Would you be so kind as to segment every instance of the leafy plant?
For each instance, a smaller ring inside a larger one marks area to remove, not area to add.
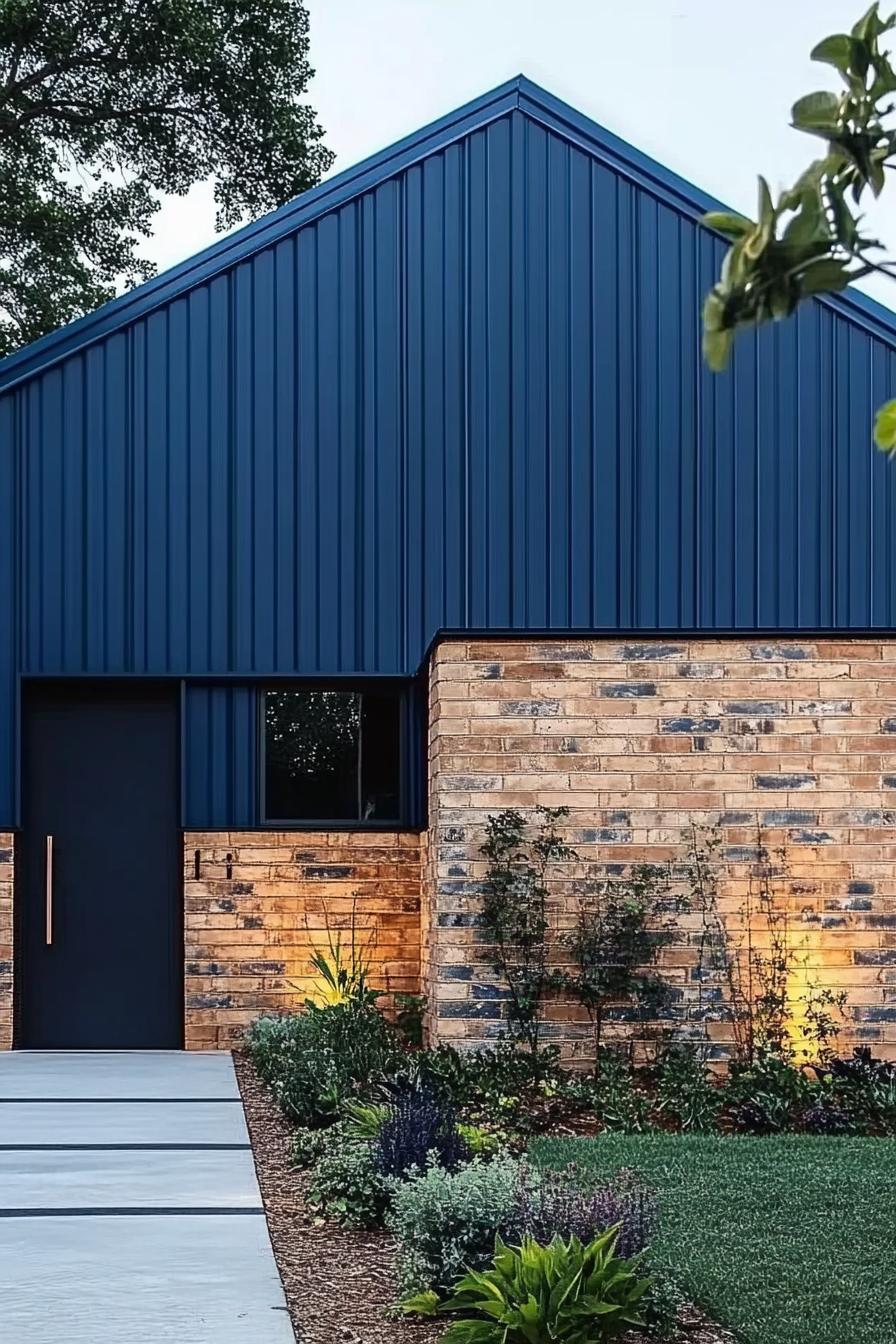
[[[357,893],[352,899],[347,943],[343,939],[343,930],[333,928],[328,909],[324,907],[327,947],[317,949],[310,958],[311,967],[320,977],[306,1001],[306,1006],[318,1008],[352,1003],[361,1006],[373,1006],[382,993],[369,985],[370,955],[370,943],[375,934],[361,925],[357,907]]]
[[[360,1099],[351,1098],[342,1105],[344,1133],[357,1140],[370,1141],[378,1139],[386,1122],[390,1117],[391,1112],[388,1104]]]
[[[799,1126],[800,1117],[812,1106],[818,1091],[807,1073],[773,1051],[758,1052],[752,1063],[745,1065],[736,1062],[732,1063],[725,1099],[728,1117],[734,1128],[753,1134],[767,1134],[785,1131]]]
[[[366,1093],[374,1080],[398,1067],[402,1058],[395,1032],[376,1009],[365,1003],[349,1002],[276,1018],[262,1018],[252,1025],[247,1037],[248,1053],[285,1112],[300,1125],[312,1128],[334,1123],[347,1100]]]
[[[580,900],[575,927],[564,939],[573,968],[556,977],[560,986],[586,1008],[592,1026],[595,1072],[599,1071],[602,1052],[604,1022],[609,1006],[629,1003],[658,1005],[668,994],[665,985],[647,970],[656,962],[660,950],[674,936],[668,914],[670,900],[667,869],[653,865],[638,865],[623,875],[599,883]]]
[[[819,1070],[820,1080],[830,1098],[831,1104],[849,1115],[855,1128],[864,1133],[885,1136],[896,1136],[896,1062],[874,1059],[869,1047],[857,1047],[850,1058],[829,1058]]]
[[[517,1160],[502,1154],[487,1162],[477,1158],[451,1173],[432,1163],[420,1174],[393,1187],[392,1205],[386,1220],[397,1240],[397,1268],[400,1291],[406,1296],[432,1290],[442,1295],[450,1290],[466,1266],[480,1267],[486,1264],[494,1246],[495,1237],[509,1215],[516,1197],[519,1167]]]
[[[656,1092],[654,1102],[655,1110],[661,1118],[684,1132],[703,1132],[713,1129],[717,1122],[722,1100],[722,1090],[712,1082],[701,1052],[691,1043],[672,1043],[661,1053],[655,1069]]]
[[[367,1228],[381,1225],[388,1205],[389,1189],[374,1161],[370,1144],[356,1140],[339,1124],[324,1132],[323,1149],[315,1164],[307,1196],[308,1205],[313,1212],[332,1219],[345,1227]]]
[[[473,1317],[453,1322],[444,1336],[445,1344],[601,1344],[644,1322],[638,1306],[651,1281],[638,1275],[638,1263],[624,1259],[615,1253],[616,1232],[611,1230],[584,1247],[577,1238],[555,1238],[545,1247],[526,1236],[519,1248],[508,1247],[498,1237],[491,1270],[469,1272],[459,1282],[452,1296],[437,1308],[439,1312]]]
[[[391,1105],[375,1139],[374,1160],[377,1170],[385,1176],[403,1178],[412,1170],[423,1171],[430,1160],[436,1161],[444,1170],[455,1170],[468,1155],[468,1149],[457,1127],[455,1110],[426,1090],[415,1088],[400,1090]]]
[[[802,300],[816,294],[842,291],[851,281],[875,273],[894,276],[896,265],[892,260],[875,260],[883,245],[863,229],[859,209],[867,190],[877,198],[885,187],[886,171],[896,164],[896,129],[892,121],[896,75],[888,54],[881,47],[881,39],[896,27],[896,15],[883,19],[876,2],[848,32],[827,36],[811,51],[812,60],[834,67],[845,86],[839,93],[826,90],[809,93],[797,100],[792,109],[793,126],[824,142],[823,154],[775,201],[765,179],[760,176],[757,220],[720,212],[706,214],[703,221],[730,241],[720,276],[704,304],[704,353],[712,369],[726,366],[736,330],[789,316]],[[896,402],[890,401],[879,410],[874,432],[877,446],[891,454],[896,448]]]
[[[501,1150],[501,1142],[496,1134],[477,1125],[458,1123],[456,1127],[459,1135],[469,1153],[474,1157],[481,1157],[485,1158],[495,1154]]]
[[[609,1181],[597,1184],[587,1180],[574,1165],[562,1171],[537,1171],[521,1163],[514,1193],[514,1201],[501,1225],[501,1236],[517,1245],[526,1234],[539,1242],[548,1242],[554,1237],[568,1238],[574,1236],[586,1245],[612,1227],[617,1230],[616,1249],[621,1256],[630,1257],[644,1250],[655,1232],[657,1220],[657,1200],[633,1171],[620,1171]]]
[[[426,995],[401,992],[395,992],[394,999],[396,1010],[396,1026],[408,1044],[414,1047],[423,1046],[424,1021],[427,1002]]]
[[[548,876],[552,865],[574,858],[574,852],[561,840],[556,824],[568,815],[568,808],[535,808],[537,824],[533,834],[523,814],[512,808],[487,818],[485,843],[479,849],[487,861],[481,914],[483,930],[492,950],[494,971],[503,978],[508,992],[508,1025],[512,1034],[524,1042],[538,1059],[540,1039],[540,1011],[543,998],[554,983],[548,955]]]
[[[641,1085],[629,1061],[618,1051],[604,1050],[599,1066],[599,1076],[594,1092],[594,1111],[604,1129],[633,1133],[640,1132],[651,1127],[650,1115],[652,1107],[651,1098]]]

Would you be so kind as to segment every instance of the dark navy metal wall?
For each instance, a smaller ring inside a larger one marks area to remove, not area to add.
[[[18,675],[119,674],[234,677],[233,686],[186,685],[184,719],[185,820],[192,825],[251,824],[255,742],[254,698],[239,676],[413,673],[437,629],[856,629],[894,624],[896,470],[870,448],[873,407],[896,388],[895,319],[865,300],[810,306],[790,323],[740,342],[732,372],[715,378],[700,363],[699,305],[720,263],[720,243],[697,224],[708,199],[525,81],[515,81],[183,267],[0,365],[0,609],[4,614],[0,663],[0,825],[15,820],[15,691]]]

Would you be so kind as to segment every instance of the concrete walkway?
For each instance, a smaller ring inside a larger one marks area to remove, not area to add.
[[[268,1236],[234,1072],[229,1055],[161,1052],[119,1053],[12,1053],[0,1054],[0,1339],[26,1344],[162,1344],[295,1344]]]

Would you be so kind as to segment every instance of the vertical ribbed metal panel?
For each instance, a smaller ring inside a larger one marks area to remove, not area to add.
[[[438,628],[597,629],[859,628],[894,625],[893,511],[896,471],[870,448],[872,409],[896,387],[894,345],[828,305],[807,306],[794,321],[740,340],[732,371],[715,378],[700,361],[699,301],[718,270],[721,244],[698,226],[697,211],[557,125],[518,110],[503,113],[19,385],[0,400],[1,474],[0,601],[10,614],[0,659],[0,823],[13,817],[12,723],[14,674],[309,675],[413,673]],[[205,688],[187,693],[185,777],[198,814],[232,825],[252,814],[242,777],[252,732],[246,689]]]
[[[185,827],[193,829],[251,828],[258,824],[258,694],[254,687],[194,683],[186,686],[183,702],[182,744],[183,790],[182,819]]]

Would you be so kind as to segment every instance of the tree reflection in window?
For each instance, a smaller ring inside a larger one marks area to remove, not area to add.
[[[268,690],[265,695],[265,818],[270,821],[329,821],[356,822],[394,821],[399,820],[400,693],[294,688]]]

